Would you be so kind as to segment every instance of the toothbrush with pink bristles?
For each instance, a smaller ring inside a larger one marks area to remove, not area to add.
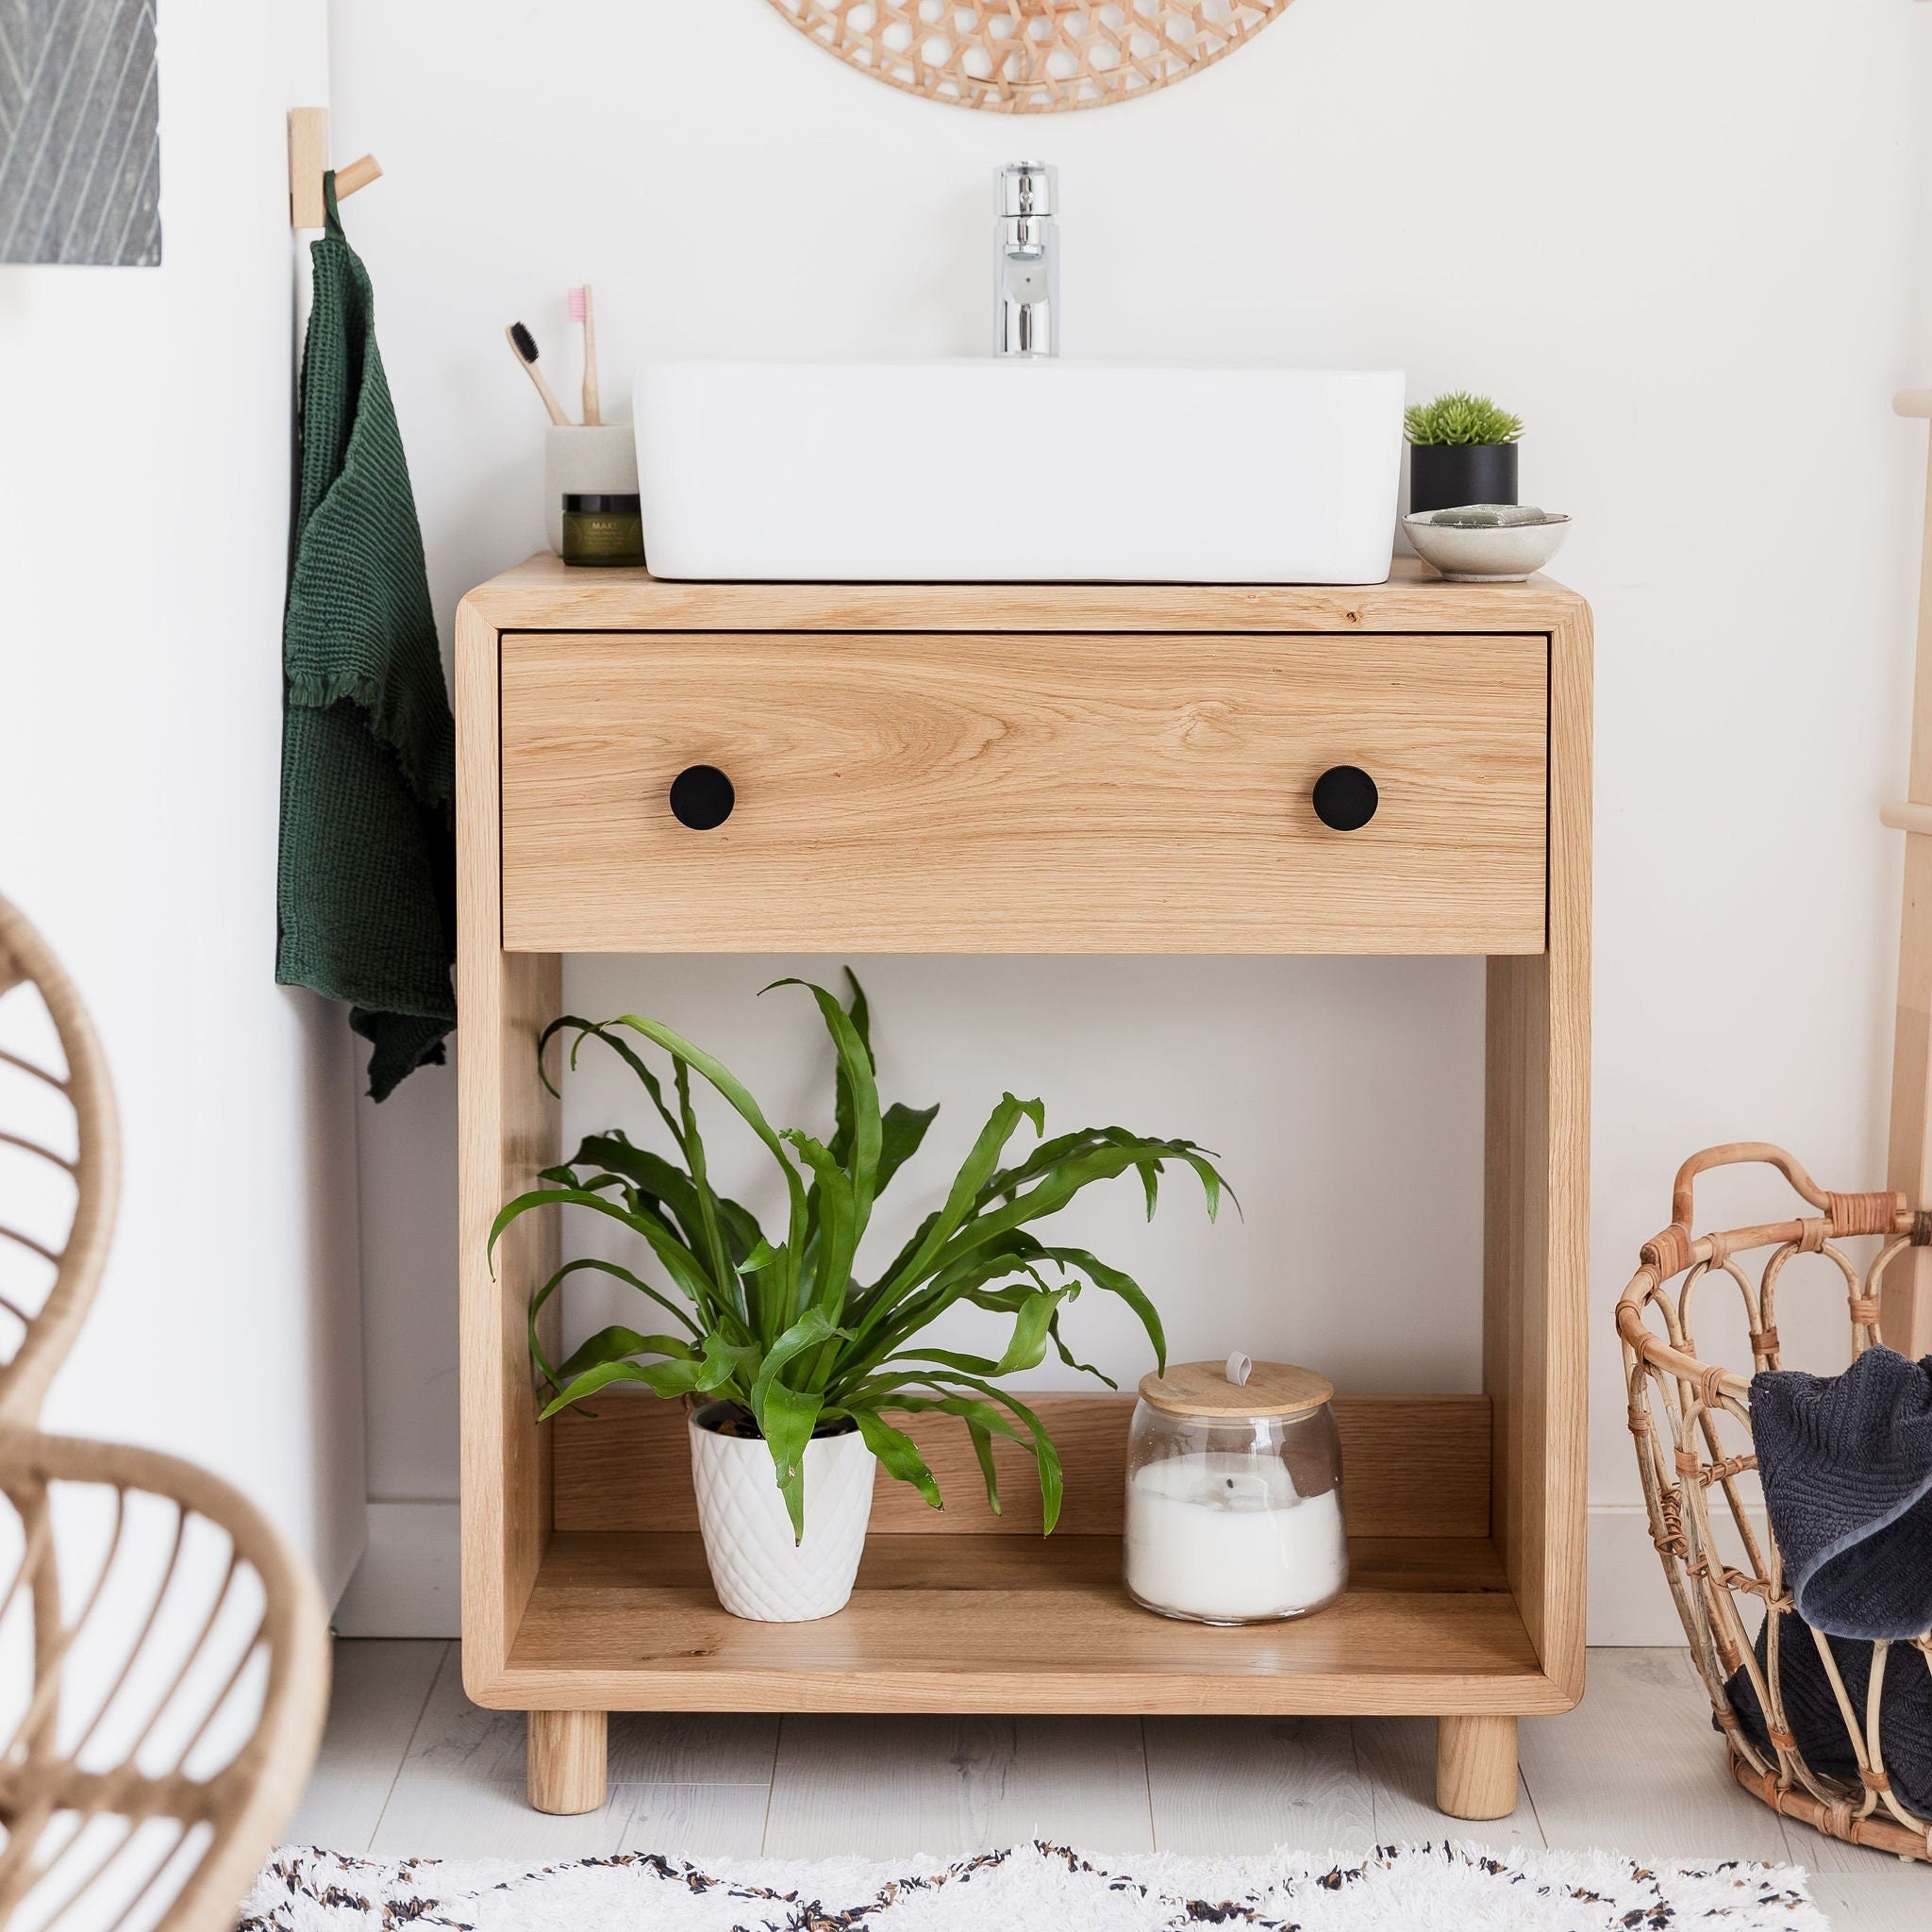
[[[568,292],[570,320],[581,325],[583,356],[582,406],[582,423],[587,425],[601,425],[601,417],[598,387],[592,291],[589,285],[571,288]]]

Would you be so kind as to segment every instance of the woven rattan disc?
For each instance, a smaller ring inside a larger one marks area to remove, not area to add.
[[[1047,112],[1109,105],[1179,81],[1240,48],[1286,9],[1291,0],[770,0],[779,12],[824,48],[862,72],[924,97],[957,105],[1012,113]]]
[[[1245,1385],[1228,1381],[1225,1362],[1210,1361],[1172,1365],[1164,1374],[1147,1374],[1138,1386],[1141,1398],[1154,1407],[1171,1414],[1209,1418],[1254,1417],[1283,1419],[1307,1412],[1333,1399],[1333,1385],[1318,1373],[1291,1364],[1255,1362]]]

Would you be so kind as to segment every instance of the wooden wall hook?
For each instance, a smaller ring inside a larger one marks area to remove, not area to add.
[[[323,176],[328,166],[328,114],[326,108],[291,108],[289,119],[291,216],[293,228],[320,228],[325,222]],[[373,156],[365,155],[337,171],[337,193],[339,202],[380,176],[383,171]]]
[[[373,156],[365,154],[336,172],[336,185],[338,200],[347,197],[381,176],[383,170]]]

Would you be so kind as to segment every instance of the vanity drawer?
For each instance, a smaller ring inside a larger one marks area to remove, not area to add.
[[[508,950],[672,952],[1536,953],[1545,947],[1547,641],[1542,636],[505,634],[501,642],[503,943]],[[1332,830],[1313,809],[1316,779],[1339,765],[1365,769],[1379,791],[1374,815],[1356,831]],[[689,829],[668,803],[673,780],[694,765],[724,771],[736,791],[731,814],[712,830]]]

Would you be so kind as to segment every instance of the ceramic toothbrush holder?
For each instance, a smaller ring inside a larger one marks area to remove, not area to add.
[[[635,494],[639,489],[635,441],[632,426],[625,424],[594,425],[553,425],[545,432],[544,479],[547,538],[552,552],[562,554],[562,499],[565,494]]]

